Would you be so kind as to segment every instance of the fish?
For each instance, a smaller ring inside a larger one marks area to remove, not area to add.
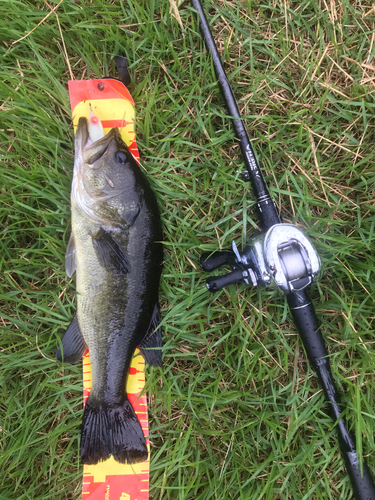
[[[84,409],[81,431],[81,458],[84,464],[95,464],[112,456],[117,462],[132,464],[148,459],[148,451],[141,426],[126,393],[126,384],[132,358],[137,345],[148,365],[162,366],[162,343],[161,320],[158,295],[163,256],[161,220],[156,197],[140,167],[121,137],[119,130],[113,127],[103,138],[89,130],[98,122],[90,116],[89,122],[84,116],[79,119],[75,139],[75,155],[71,197],[72,229],[65,256],[66,273],[70,278],[76,271],[77,311],[56,352],[56,360],[71,363],[79,362],[88,346],[92,372],[92,387]]]

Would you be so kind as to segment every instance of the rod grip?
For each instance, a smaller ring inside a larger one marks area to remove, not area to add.
[[[320,329],[320,325],[316,314],[315,309],[307,292],[303,290],[304,291],[287,294],[287,299],[291,312],[305,349],[308,358],[315,371],[317,370],[317,359],[328,357],[328,352]]]
[[[288,295],[287,299],[291,312],[305,349],[307,357],[318,376],[324,392],[333,420],[337,422],[337,431],[341,450],[352,485],[353,490],[356,500],[375,500],[375,485],[369,468],[364,459],[362,463],[363,471],[363,476],[361,473],[360,463],[356,451],[354,438],[348,430],[347,425],[340,406],[339,395],[336,389],[330,367],[327,349],[320,329],[320,325],[314,307],[306,290],[300,292],[296,292]]]
[[[375,500],[375,485],[369,468],[367,464],[364,459],[362,464],[363,470],[362,468],[363,475],[361,475],[361,470],[359,460],[356,453],[352,452],[343,453],[343,454],[347,470],[351,481],[354,494],[356,500]]]

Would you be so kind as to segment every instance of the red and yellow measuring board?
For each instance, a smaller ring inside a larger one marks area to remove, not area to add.
[[[121,82],[111,79],[100,79],[96,80],[81,80],[69,81],[69,91],[74,129],[76,130],[79,118],[83,116],[89,119],[91,107],[94,114],[100,118],[105,134],[113,127],[119,127],[122,138],[129,148],[139,163],[139,152],[136,144],[134,127],[135,113],[134,102],[125,86]],[[82,492],[82,500],[149,500],[149,460],[137,464],[129,465],[120,464],[112,458],[94,465],[84,465]],[[137,348],[132,361],[127,382],[127,390],[128,396],[142,427],[145,437],[149,435],[148,425],[147,398],[145,394],[140,397],[145,381],[144,360]],[[84,405],[91,390],[91,367],[89,353],[87,350],[83,358],[83,369]],[[146,442],[149,450],[149,441],[146,437]]]

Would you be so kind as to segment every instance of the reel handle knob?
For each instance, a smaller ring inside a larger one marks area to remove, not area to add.
[[[219,291],[223,288],[233,284],[245,282],[244,281],[243,271],[241,269],[237,269],[227,274],[220,276],[215,276],[211,277],[206,280],[206,284],[209,291],[213,293]]]
[[[229,251],[217,251],[213,252],[207,252],[203,254],[200,259],[200,264],[204,271],[210,272],[228,263],[229,257],[233,256],[233,252]]]

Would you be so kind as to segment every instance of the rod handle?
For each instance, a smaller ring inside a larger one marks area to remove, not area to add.
[[[367,464],[364,459],[362,464],[363,470],[362,468],[363,475],[361,475],[361,470],[359,460],[355,452],[348,452],[343,454],[347,470],[350,477],[351,482],[354,494],[356,500],[375,500],[375,485],[369,468]]]
[[[287,295],[287,299],[291,312],[305,349],[308,358],[314,370],[317,371],[317,360],[328,357],[328,352],[320,329],[320,325],[313,305],[307,291],[303,290],[304,291],[291,293]]]
[[[349,432],[340,407],[339,396],[337,392],[331,372],[328,354],[322,334],[320,330],[320,325],[314,307],[306,290],[301,292],[297,292],[287,295],[287,299],[291,312],[305,349],[308,358],[319,378],[334,421],[338,421],[337,429],[341,451],[345,461],[346,466],[351,482],[354,494],[356,500],[375,500],[375,485],[369,467],[363,459],[362,466],[362,476],[359,460],[355,448],[355,439]]]

